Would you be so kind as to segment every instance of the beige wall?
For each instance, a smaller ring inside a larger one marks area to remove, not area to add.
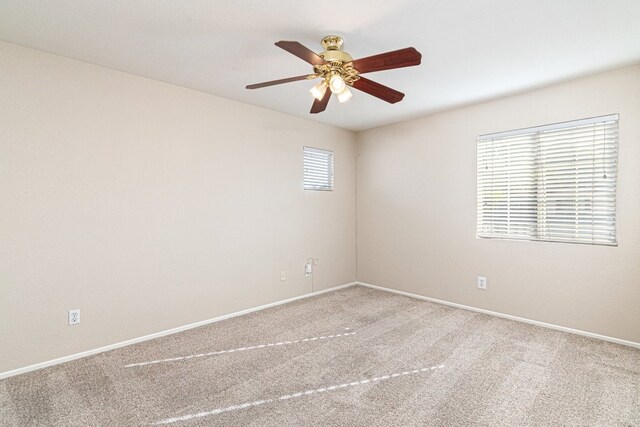
[[[0,333],[0,372],[40,362],[310,292],[313,280],[304,278],[303,267],[307,257],[319,258],[312,288],[318,290],[355,281],[355,136],[347,131],[174,86],[0,42]],[[302,191],[302,145],[336,150],[335,192]],[[81,308],[81,325],[67,326],[67,309]],[[279,280],[280,269],[288,272],[285,283]]]
[[[357,185],[358,253],[358,280],[430,297],[628,340],[640,342],[640,67],[636,66],[569,82],[523,94],[441,113],[420,119],[367,131],[358,135]],[[476,137],[482,134],[602,115],[619,112],[618,247],[476,239]],[[488,290],[483,291],[476,288],[476,275],[488,276]]]
[[[0,351],[0,372],[44,361],[356,280],[356,216],[357,222],[357,277],[360,281],[614,337],[640,342],[640,163],[640,67],[633,67],[358,134],[356,215],[356,137],[350,132],[170,85],[0,42]],[[476,240],[475,235],[475,137],[480,134],[612,113],[620,113],[620,170],[618,186],[618,248],[548,243]],[[303,192],[301,160],[303,144],[336,151],[336,192]],[[303,265],[308,256],[320,259],[313,280],[303,278]],[[67,309],[82,309],[82,324],[67,326]],[[477,274],[489,277],[489,290],[480,292],[475,285]],[[280,269],[288,272],[288,281],[279,282]]]

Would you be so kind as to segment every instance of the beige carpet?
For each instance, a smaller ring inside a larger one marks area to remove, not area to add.
[[[409,426],[414,425],[443,426],[477,425],[514,426],[603,425],[640,426],[640,350],[461,310],[361,287],[353,287],[0,381],[0,426],[127,426],[150,425],[188,426],[201,425],[303,426]]]

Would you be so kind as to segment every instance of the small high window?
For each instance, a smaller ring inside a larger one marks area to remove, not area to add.
[[[303,150],[304,176],[304,190],[334,191],[334,152],[305,146]]]

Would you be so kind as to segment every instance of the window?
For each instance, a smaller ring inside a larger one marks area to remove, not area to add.
[[[331,151],[307,147],[303,147],[304,176],[304,190],[334,191],[334,153]]]
[[[608,245],[617,245],[616,228],[616,192],[618,137],[618,114],[607,116],[480,136],[477,142],[477,238],[517,239]]]

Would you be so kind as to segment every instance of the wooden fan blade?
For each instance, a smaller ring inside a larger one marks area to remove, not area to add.
[[[307,62],[313,65],[322,65],[326,63],[324,59],[312,51],[296,41],[280,41],[275,43],[275,45],[302,59]]]
[[[413,47],[397,50],[359,59],[353,61],[353,66],[360,74],[365,73],[385,70],[420,65],[422,55]]]
[[[406,96],[402,93],[393,89],[363,77],[361,77],[353,83],[353,87],[392,104],[400,101]]]
[[[282,79],[270,81],[255,84],[247,85],[245,89],[255,89],[286,83],[303,80],[307,80],[311,75],[303,75],[299,76]]]
[[[332,92],[327,88],[322,100],[319,100],[315,99],[311,109],[310,112],[312,114],[316,114],[321,112],[325,110],[331,96]]]

